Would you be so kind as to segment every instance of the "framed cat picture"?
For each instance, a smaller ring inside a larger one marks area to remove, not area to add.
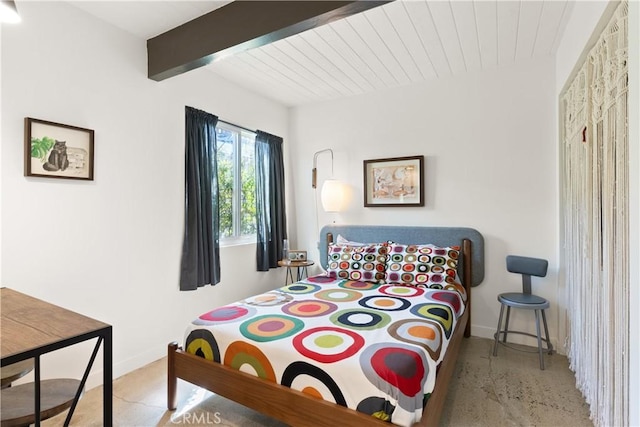
[[[71,179],[94,180],[94,130],[26,117],[25,122],[25,164],[24,175],[28,176]]]

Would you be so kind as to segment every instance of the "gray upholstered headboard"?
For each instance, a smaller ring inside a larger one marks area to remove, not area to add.
[[[348,240],[366,243],[376,243],[390,241],[402,244],[425,244],[429,243],[444,247],[455,245],[462,245],[462,240],[467,239],[471,241],[472,257],[472,273],[471,286],[478,286],[484,280],[484,237],[476,230],[471,228],[455,227],[431,227],[348,225],[327,225],[321,229],[319,244],[320,258],[323,269],[327,267],[327,234],[332,233],[334,241],[339,234]],[[460,270],[463,265],[458,265]]]

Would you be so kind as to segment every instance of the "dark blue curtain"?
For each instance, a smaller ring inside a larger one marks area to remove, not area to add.
[[[283,256],[283,241],[287,238],[286,225],[285,194],[283,151],[282,147],[283,139],[259,130],[256,133],[255,153],[256,171],[256,204],[257,226],[257,271],[267,271],[271,268],[278,267],[278,262]]]
[[[216,126],[218,118],[211,114],[186,106],[185,117],[185,220],[180,279],[180,290],[194,290],[207,284],[216,285],[220,280],[218,188],[216,150]]]

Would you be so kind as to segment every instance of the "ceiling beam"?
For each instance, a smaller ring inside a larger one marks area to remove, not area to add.
[[[148,40],[147,39],[148,62],[148,77],[156,81],[160,81],[206,65],[223,57],[267,44],[384,4],[391,1],[245,1],[233,1],[233,2]]]

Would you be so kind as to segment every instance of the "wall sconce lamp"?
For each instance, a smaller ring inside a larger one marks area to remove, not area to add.
[[[21,19],[18,13],[16,5],[13,0],[0,0],[0,22],[5,23],[17,23],[21,21]]]
[[[324,181],[321,191],[321,202],[325,212],[339,212],[343,210],[344,206],[344,191],[342,185],[338,180],[333,179],[329,179]]]
[[[312,188],[316,189],[317,185],[317,159],[319,155],[326,152],[331,154],[331,176],[333,176],[333,153],[332,149],[324,149],[314,153],[313,161],[312,178]]]
[[[344,191],[341,183],[333,178],[333,153],[332,149],[325,149],[314,153],[312,175],[312,188],[317,189],[317,160],[318,156],[324,153],[330,153],[331,157],[331,178],[324,181],[321,191],[321,201],[324,212],[338,212],[343,209],[344,199]]]

